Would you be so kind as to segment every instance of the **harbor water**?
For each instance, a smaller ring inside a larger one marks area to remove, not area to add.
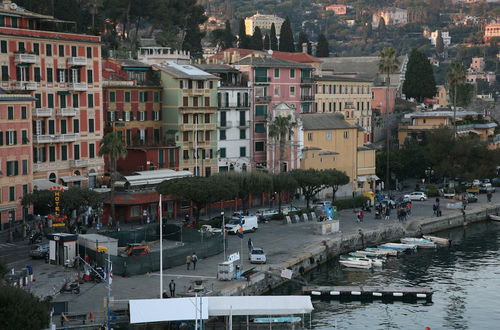
[[[309,285],[340,286],[358,285],[379,286],[425,286],[434,289],[432,302],[422,302],[408,303],[398,302],[384,303],[380,301],[370,302],[325,300],[313,299],[314,309],[312,317],[312,329],[424,329],[428,327],[432,329],[500,329],[500,223],[486,221],[461,228],[434,234],[452,240],[452,247],[433,250],[420,250],[415,254],[389,259],[382,270],[364,270],[344,269],[335,259],[304,275]],[[300,284],[290,283],[275,290],[272,294],[300,294]]]

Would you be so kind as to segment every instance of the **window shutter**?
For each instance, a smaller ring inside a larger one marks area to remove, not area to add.
[[[14,161],[15,170],[14,171],[14,175],[18,176],[17,175],[19,174],[19,170],[18,161]]]
[[[14,142],[13,140],[14,143],[12,144],[16,145],[17,143],[17,131],[14,131],[14,140],[13,138]],[[16,163],[17,165],[17,162]]]

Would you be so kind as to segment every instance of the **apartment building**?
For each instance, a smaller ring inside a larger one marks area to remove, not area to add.
[[[289,115],[294,119],[296,114],[314,112],[314,88],[313,69],[311,65],[263,56],[258,57],[250,56],[238,62],[240,69],[248,79],[253,87],[253,94],[251,99],[252,107],[252,128],[251,137],[252,143],[251,147],[252,167],[266,169],[274,173],[299,168],[300,149],[297,143],[290,141],[285,146],[286,161],[278,165],[276,155],[281,153],[277,144],[268,137],[268,129],[276,116]]]
[[[273,15],[263,15],[258,13],[254,15],[245,19],[245,31],[247,35],[251,35],[254,33],[255,27],[259,27],[262,30],[270,30],[273,23],[274,23],[277,35],[279,35],[281,28],[281,26],[285,20],[283,18]]]
[[[373,82],[367,79],[354,78],[331,76],[315,76],[315,100],[317,112],[322,113],[330,113],[335,112],[342,113],[346,121],[353,125],[359,126],[364,129],[363,138],[364,143],[371,142],[372,129],[371,125],[372,117],[372,112],[371,108],[372,100],[372,92]]]
[[[484,28],[484,36],[483,38],[485,43],[488,43],[492,38],[496,38],[500,37],[500,23],[489,23],[491,24],[486,24]]]
[[[179,148],[179,169],[190,171],[196,175],[208,176],[217,173],[217,111],[218,107],[217,100],[217,86],[219,78],[194,66],[185,64],[179,64],[172,62],[165,62],[158,65],[153,65],[153,69],[159,72],[161,83],[163,87],[162,98],[162,109],[161,113],[164,135],[167,143],[175,143]]]
[[[377,28],[379,24],[381,19],[383,19],[386,25],[404,25],[408,23],[408,10],[399,8],[391,7],[392,8],[387,8],[379,11],[373,14],[372,19],[372,24],[374,28]]]
[[[21,221],[30,211],[30,209],[22,207],[20,201],[25,194],[32,192],[33,186],[32,161],[31,124],[31,113],[34,99],[30,96],[25,94],[12,94],[3,89],[0,89],[0,231],[13,224],[14,221]]]
[[[242,78],[242,72],[228,65],[207,64],[197,66],[197,67],[220,78],[218,90],[218,112],[217,117],[218,139],[217,143],[218,157],[218,172],[237,171],[248,171],[251,169],[250,152],[251,102],[250,104],[251,90],[247,80]]]
[[[347,6],[344,4],[333,4],[325,7],[325,10],[334,12],[335,15],[346,15],[347,13]]]
[[[155,77],[154,72],[151,65],[132,60],[105,59],[103,63],[103,100],[104,120],[106,128],[117,132],[122,139],[127,149],[127,157],[118,160],[117,165],[118,170],[124,174],[140,171],[163,169],[178,169],[179,161],[178,147],[173,143],[168,144],[164,137],[161,114],[161,100],[162,88],[160,84],[159,77]]]
[[[102,158],[98,157],[99,145],[102,135],[100,37],[84,35],[51,30],[70,23],[57,21],[53,17],[30,12],[6,0],[3,0],[0,10],[0,44],[1,88],[25,92],[36,99],[32,114],[32,133],[30,137],[33,149],[33,179],[68,185],[95,186],[95,177],[104,170]],[[41,27],[51,26],[50,30]]]

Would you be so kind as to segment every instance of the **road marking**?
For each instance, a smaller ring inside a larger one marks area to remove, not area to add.
[[[191,275],[173,274],[163,274],[163,276],[175,277],[184,278],[190,278],[188,277],[197,278],[214,279],[216,279],[216,277],[210,276],[203,276]],[[160,274],[151,274],[148,276],[160,276]]]
[[[0,244],[0,248],[7,248],[12,247],[16,247],[19,246],[11,243],[3,243],[5,244]]]

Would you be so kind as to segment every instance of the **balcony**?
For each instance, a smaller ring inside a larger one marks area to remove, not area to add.
[[[219,104],[219,108],[246,108],[250,107],[249,103],[239,102],[228,102],[230,103],[224,102],[220,102]]]
[[[32,113],[33,117],[51,117],[53,112],[51,108],[34,108]]]
[[[51,135],[45,134],[43,135],[34,135],[33,142],[36,143],[50,143],[69,142],[75,142],[77,137],[77,134],[57,134]]]
[[[314,79],[311,77],[302,77],[301,80],[301,84],[312,84],[314,83]]]
[[[248,120],[244,121],[238,121],[237,123],[239,128],[243,128],[251,126],[250,125],[250,121]]]
[[[224,122],[218,122],[217,124],[217,128],[224,129],[230,128],[234,126],[233,125],[231,121],[226,121]]]
[[[57,116],[68,117],[72,116],[76,116],[79,110],[78,108],[66,107],[65,108],[61,108],[57,110]]]
[[[73,82],[68,84],[68,89],[72,91],[87,91],[88,88],[87,83],[77,82]]]
[[[314,101],[315,97],[310,95],[302,95],[301,97],[301,101]]]
[[[67,61],[67,64],[70,66],[86,66],[87,64],[87,59],[84,57],[69,57]]]
[[[267,84],[272,81],[270,77],[262,77],[256,76],[255,79],[255,83],[257,84],[262,83]]]
[[[271,96],[256,96],[255,98],[255,102],[258,103],[266,103],[266,104],[271,102],[272,99]]]
[[[22,53],[19,53],[15,54],[15,61],[16,63],[27,64],[33,64],[37,63],[38,56],[35,54]]]
[[[216,128],[216,124],[214,123],[207,123],[195,124],[197,125],[190,123],[186,124],[181,124],[180,126],[180,130],[183,131],[194,131],[196,128],[196,131],[215,130]]]
[[[89,165],[89,160],[87,159],[77,159],[79,160],[74,160],[73,162],[73,166],[76,167],[85,167]]]
[[[38,84],[37,82],[21,81],[17,81],[16,84],[16,89],[29,91],[33,91],[37,89],[38,88]]]

